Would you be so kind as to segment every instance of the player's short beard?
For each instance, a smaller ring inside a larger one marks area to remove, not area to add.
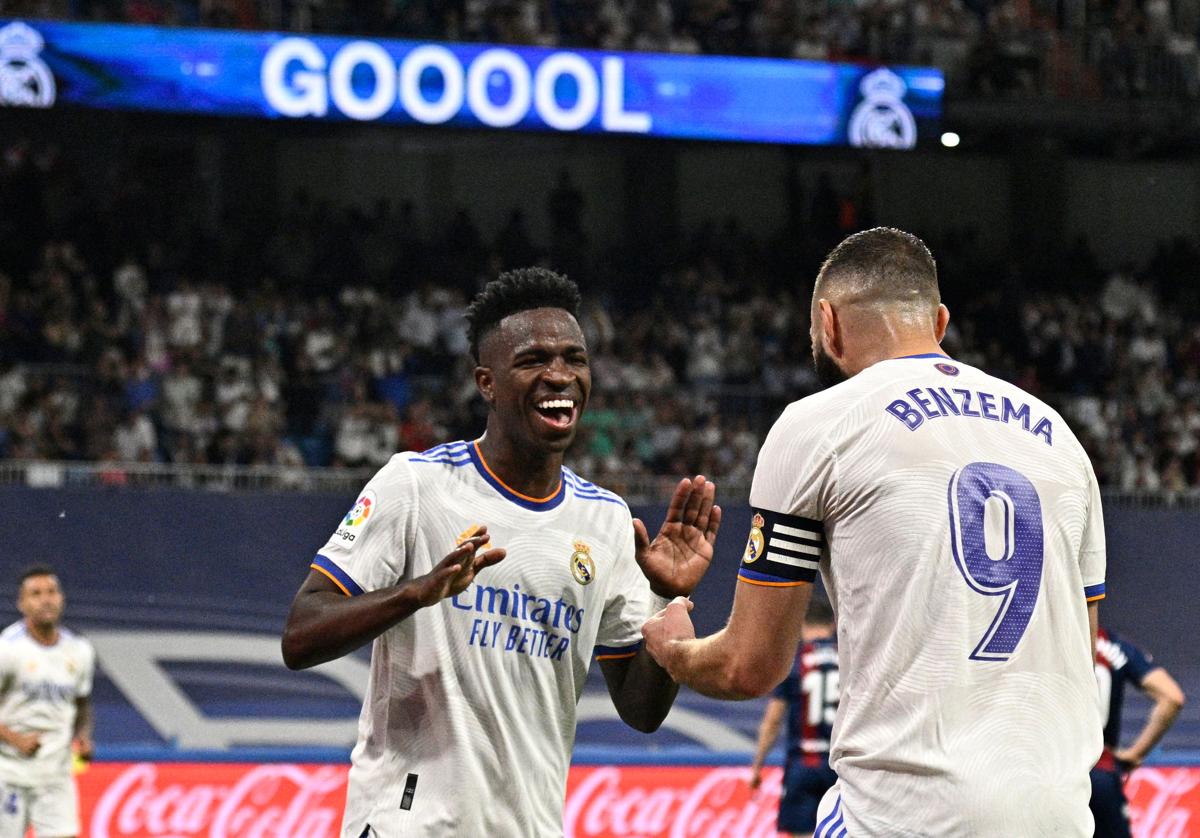
[[[848,377],[821,345],[816,345],[814,355],[814,367],[816,377],[823,390],[848,380]]]

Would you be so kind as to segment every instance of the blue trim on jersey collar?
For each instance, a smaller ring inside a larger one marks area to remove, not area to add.
[[[947,360],[952,360],[950,357],[942,353],[926,353],[920,354],[902,356],[898,356],[895,360],[904,359],[916,359],[939,358]]]
[[[485,462],[476,442],[471,442],[468,447],[469,458],[479,475],[503,497],[513,503],[525,509],[533,511],[546,511],[556,508],[566,499],[566,482],[565,475],[560,471],[560,480],[559,485],[555,493],[547,498],[539,500],[522,495],[511,489],[492,473],[490,468]]]

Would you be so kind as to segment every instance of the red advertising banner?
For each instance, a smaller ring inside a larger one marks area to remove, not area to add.
[[[337,838],[345,792],[346,766],[305,764],[97,763],[79,777],[84,837],[94,838]],[[564,811],[564,838],[773,838],[781,778],[779,769],[767,769],[762,790],[752,796],[747,786],[747,767],[635,766],[578,766],[571,768]],[[1200,838],[1200,767],[1139,769],[1127,784],[1136,838]]]

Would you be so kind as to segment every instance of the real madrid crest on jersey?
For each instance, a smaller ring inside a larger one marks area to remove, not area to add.
[[[756,513],[752,519],[752,526],[743,557],[743,563],[748,564],[753,563],[762,555],[765,544],[762,529],[765,523],[764,519],[761,514]]]
[[[14,22],[0,29],[0,105],[6,105],[41,108],[52,107],[56,98],[56,86],[53,74],[39,55],[45,43],[43,37],[35,30],[22,22]]]
[[[914,117],[903,99],[907,86],[901,77],[884,67],[867,74],[860,83],[860,91],[864,98],[853,111],[848,126],[848,138],[850,145],[857,147],[907,149],[916,146],[917,131]]]
[[[572,574],[577,582],[582,585],[589,585],[595,579],[595,565],[590,553],[590,546],[577,540],[574,544],[574,550],[570,558],[570,565]]]

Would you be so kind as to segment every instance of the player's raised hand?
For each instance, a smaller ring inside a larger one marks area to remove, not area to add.
[[[716,486],[701,474],[692,479],[683,478],[672,495],[664,522],[657,536],[651,541],[644,523],[639,519],[633,519],[635,535],[635,557],[655,594],[666,597],[688,596],[703,577],[713,557],[713,547],[721,521],[721,508],[714,504]]]
[[[460,541],[454,549],[426,575],[419,578],[420,590],[419,601],[423,607],[432,605],[447,597],[457,595],[468,587],[478,572],[501,561],[507,553],[502,547],[479,552],[491,539],[482,525],[475,529],[471,536]]]

